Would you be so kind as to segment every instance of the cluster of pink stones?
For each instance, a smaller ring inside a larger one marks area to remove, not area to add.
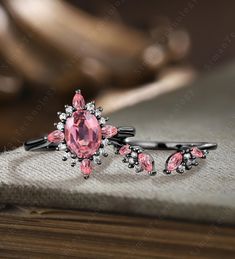
[[[73,96],[72,104],[75,109],[71,114],[71,116],[67,117],[65,121],[63,130],[56,130],[52,132],[48,135],[48,141],[57,144],[65,142],[68,149],[71,153],[76,154],[77,158],[82,159],[80,166],[80,168],[84,175],[90,175],[93,168],[91,159],[94,154],[98,151],[101,145],[102,138],[110,138],[116,135],[118,132],[117,128],[111,125],[101,126],[96,116],[89,111],[85,109],[85,101],[82,95],[78,92]]]
[[[148,154],[144,153],[140,152],[137,157],[138,159],[139,167],[140,165],[141,169],[146,171],[150,173],[151,172],[153,171],[154,163],[153,158]],[[119,149],[119,154],[123,156],[127,156],[131,154],[132,152],[132,150],[129,144],[127,144],[123,146]]]
[[[176,153],[172,155],[168,161],[166,166],[166,170],[169,172],[171,172],[177,169],[183,163],[184,159],[184,153],[182,152],[176,152]],[[189,155],[190,153],[192,157],[197,158],[204,158],[205,156],[204,152],[198,148],[196,147],[194,147],[190,150]]]

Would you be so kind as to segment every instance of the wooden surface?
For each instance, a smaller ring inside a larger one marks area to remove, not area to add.
[[[167,220],[116,215],[102,214],[95,212],[63,211],[43,209],[22,208],[20,209],[12,208],[3,210],[0,214],[0,258],[235,258],[235,228],[231,226],[206,225],[196,223],[176,222]]]

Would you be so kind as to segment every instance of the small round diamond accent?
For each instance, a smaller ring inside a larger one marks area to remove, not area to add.
[[[65,113],[61,113],[59,116],[59,119],[62,121],[66,120],[67,117]]]
[[[60,121],[57,125],[57,129],[61,131],[65,130],[64,129],[64,124],[61,122]]]
[[[71,106],[69,106],[65,108],[66,113],[68,114],[72,114],[73,110],[73,107]]]

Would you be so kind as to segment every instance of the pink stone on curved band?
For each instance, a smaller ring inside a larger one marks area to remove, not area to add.
[[[166,163],[164,173],[169,174],[173,171],[175,171],[179,173],[183,173],[186,170],[188,170],[192,168],[192,166],[197,166],[198,164],[197,158],[203,158],[205,159],[207,154],[209,153],[208,150],[201,150],[197,147],[193,147],[180,151],[178,151],[170,156],[167,160]]]

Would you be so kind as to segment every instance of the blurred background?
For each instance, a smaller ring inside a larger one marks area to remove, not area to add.
[[[98,1],[82,0],[43,0],[1,0],[0,5],[0,115],[1,119],[0,136],[0,151],[9,150],[21,145],[27,139],[39,136],[53,129],[53,124],[56,120],[56,112],[63,109],[63,104],[70,103],[75,89],[81,89],[87,100],[96,99],[99,105],[103,106],[107,114],[187,85],[196,78],[208,73],[235,58],[235,21],[234,17],[235,1],[225,1],[179,0],[175,1],[163,0],[136,1],[132,0],[102,0]]]

